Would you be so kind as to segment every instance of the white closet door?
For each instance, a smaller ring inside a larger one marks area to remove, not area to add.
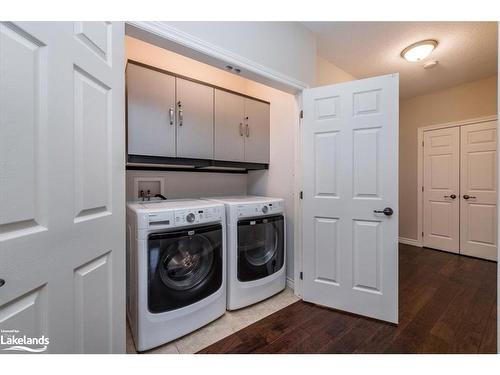
[[[389,75],[304,90],[303,95],[304,110],[303,135],[304,187],[303,210],[303,297],[306,301],[350,312],[396,323],[398,322],[398,159],[398,75]]]
[[[460,166],[460,130],[456,127],[424,132],[424,174],[423,183],[424,187],[423,198],[424,231],[423,242],[424,246],[456,253],[459,253],[460,237],[460,224],[459,220],[460,200],[459,178]]]
[[[125,353],[125,224],[124,27],[124,22],[28,22],[0,23],[0,276],[5,282],[0,288],[0,330],[17,330],[16,337],[45,337],[49,339],[48,345],[30,345],[29,349],[58,353]],[[0,343],[0,353],[12,353],[10,346]]]
[[[462,254],[493,260],[497,260],[497,149],[497,121],[483,123],[474,124],[461,127],[461,197],[460,250]]]

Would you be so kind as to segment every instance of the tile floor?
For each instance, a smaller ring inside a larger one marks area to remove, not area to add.
[[[284,291],[266,300],[246,308],[234,311],[228,311],[222,317],[192,333],[159,347],[147,351],[148,354],[190,354],[195,353],[220,340],[281,309],[299,300],[293,293],[293,289],[287,288]],[[133,341],[127,323],[127,353],[136,353]]]

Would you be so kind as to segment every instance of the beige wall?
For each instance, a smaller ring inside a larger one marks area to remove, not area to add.
[[[400,100],[400,142],[399,146],[400,152],[399,163],[399,235],[404,238],[417,239],[417,128],[424,126],[463,120],[497,114],[497,77],[493,76],[488,78],[475,81],[428,94],[406,99]]]
[[[317,55],[316,60],[316,86],[326,85],[348,81],[357,79],[357,78],[341,69],[327,60]]]

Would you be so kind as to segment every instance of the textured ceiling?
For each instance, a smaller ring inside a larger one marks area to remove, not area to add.
[[[467,82],[491,76],[497,74],[497,22],[305,22],[302,23],[317,34],[318,54],[352,75],[361,78],[397,72],[400,74],[400,97],[412,97]],[[411,63],[401,58],[400,53],[406,46],[424,39],[437,39],[440,45],[422,62]],[[438,60],[439,64],[434,68],[425,70],[422,65],[429,60]]]

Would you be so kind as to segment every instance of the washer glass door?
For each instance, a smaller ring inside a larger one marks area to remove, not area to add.
[[[192,228],[179,231],[151,234],[148,239],[148,307],[150,312],[158,313],[180,308],[196,302],[217,291],[222,286],[222,228],[221,224]]]
[[[240,220],[238,223],[238,259],[237,276],[239,281],[252,281],[266,277],[280,270],[284,264],[284,218],[282,214],[274,216]]]

